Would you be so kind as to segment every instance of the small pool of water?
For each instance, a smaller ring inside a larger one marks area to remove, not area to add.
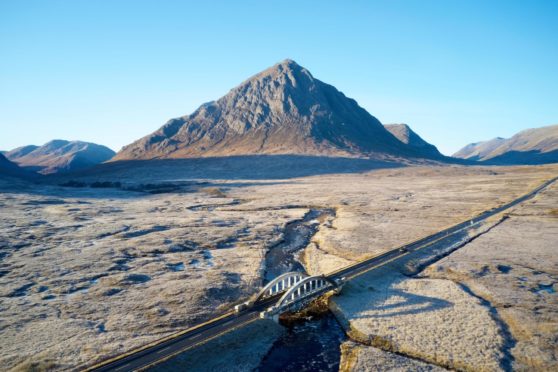
[[[69,298],[73,297],[79,294],[88,293],[89,289],[89,287],[82,287],[73,289],[75,288],[70,289],[68,293],[65,294],[66,297]]]
[[[204,250],[202,253],[205,264],[210,267],[214,266],[212,253],[208,250]]]
[[[185,267],[184,263],[180,262],[181,263],[171,263],[167,265],[170,270],[175,271],[182,271],[186,268]]]
[[[538,284],[538,288],[534,289],[534,292],[539,293],[547,293],[551,294],[556,292],[553,286],[555,284],[551,283],[553,284]]]

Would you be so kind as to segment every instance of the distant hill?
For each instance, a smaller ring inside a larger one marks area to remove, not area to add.
[[[423,139],[406,124],[385,124],[384,127],[393,135],[399,140],[405,144],[415,149],[421,154],[428,155],[434,158],[443,157],[443,156],[438,150],[435,146],[427,142]]]
[[[19,147],[10,151],[3,151],[4,156],[5,155],[9,154],[9,157],[13,159],[21,158],[22,157],[37,149],[40,146],[32,145],[29,145],[25,146]]]
[[[499,137],[486,141],[478,142],[469,144],[458,151],[452,156],[459,158],[473,160],[477,161],[486,160],[491,153],[506,141],[506,139]]]
[[[553,125],[539,128],[529,129],[520,132],[508,139],[500,138],[496,138],[489,141],[475,143],[467,145],[452,156],[464,159],[481,161],[496,164],[541,164],[558,162],[558,125]]]
[[[282,154],[381,157],[385,155],[393,155],[401,157],[430,157],[433,150],[429,148],[427,153],[423,152],[424,148],[409,146],[393,137],[375,117],[334,87],[315,78],[308,70],[291,60],[285,60],[250,78],[218,100],[204,104],[191,114],[170,120],[158,130],[124,147],[112,160],[159,159],[172,159],[239,155]]]
[[[29,170],[36,171],[43,174],[47,174],[67,172],[86,168],[98,164],[108,160],[114,156],[115,152],[104,146],[86,142],[78,141],[54,140],[40,146],[30,145],[17,148],[3,153],[7,158],[21,167]]]
[[[22,169],[16,164],[7,159],[4,155],[0,153],[0,176],[23,177],[29,177],[33,174]]]

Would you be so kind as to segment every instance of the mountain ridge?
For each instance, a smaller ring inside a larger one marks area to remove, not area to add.
[[[20,167],[15,163],[6,158],[4,154],[0,152],[0,175],[5,176],[24,178],[30,178],[36,175],[32,172],[28,172]]]
[[[71,141],[55,139],[48,142],[41,146],[30,145],[19,147],[4,153],[5,157],[22,168],[34,171],[43,174],[47,174],[68,172],[93,166],[108,160],[114,156],[115,152],[105,146],[83,141]]]
[[[324,155],[331,156],[407,156],[430,157],[396,139],[375,117],[370,114],[353,99],[347,97],[334,87],[315,78],[309,71],[292,60],[287,59],[247,79],[217,100],[203,104],[191,114],[171,119],[159,129],[122,148],[111,161],[123,160],[189,158],[238,155],[273,154]]]
[[[458,158],[498,164],[541,164],[558,162],[558,125],[551,125],[543,127],[526,129],[519,132],[507,139],[498,137],[491,140],[478,142],[467,145],[455,153],[453,156]]]

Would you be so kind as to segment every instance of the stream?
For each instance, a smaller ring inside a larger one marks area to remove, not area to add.
[[[286,333],[277,340],[260,364],[257,371],[261,372],[278,371],[338,371],[341,357],[340,344],[347,339],[344,331],[330,311],[323,315],[300,322],[289,328]]]
[[[261,372],[276,371],[338,371],[341,356],[340,345],[347,338],[344,331],[330,311],[321,315],[309,317],[288,326],[286,331],[274,344],[256,370]],[[290,271],[305,271],[303,266],[298,260],[299,255],[308,244],[322,222],[328,218],[335,216],[335,211],[331,209],[311,209],[302,219],[288,224],[285,229],[283,240],[271,249],[266,256],[266,262],[265,283],[270,282],[273,278]]]
[[[283,237],[281,241],[270,249],[266,255],[265,264],[266,269],[264,277],[264,285],[281,274],[292,271],[296,271],[305,272],[303,265],[298,260],[298,256],[309,243],[312,237],[317,231],[321,222],[327,218],[335,215],[335,211],[332,209],[310,209],[301,220],[291,222],[286,225]]]

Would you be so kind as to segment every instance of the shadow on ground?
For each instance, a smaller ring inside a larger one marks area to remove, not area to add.
[[[175,180],[210,179],[231,180],[268,180],[285,179],[326,174],[357,173],[386,168],[397,168],[406,166],[403,162],[371,159],[317,156],[291,155],[248,155],[241,156],[182,159],[140,160],[121,161],[105,163],[87,170],[56,176],[46,177],[45,180],[96,178],[117,181],[126,179],[170,181]]]
[[[236,188],[293,183],[295,178],[319,175],[361,173],[380,169],[399,168],[407,166],[405,162],[357,158],[297,155],[249,155],[241,156],[180,159],[136,160],[111,162],[75,172],[40,176],[25,180],[21,178],[7,177],[0,179],[0,192],[11,193],[23,193],[52,196],[95,198],[119,198],[140,197],[146,194],[192,192],[198,191],[203,188]]]
[[[396,316],[410,315],[434,311],[453,306],[453,303],[439,298],[432,297],[415,294],[396,289],[395,288],[398,282],[403,280],[396,280],[390,283],[391,286],[389,290],[390,296],[399,300],[395,303],[378,305],[373,308],[379,312],[372,315],[360,316],[366,318],[388,318]]]
[[[407,254],[382,267],[366,273],[347,283],[340,296],[356,296],[360,309],[355,312],[361,312],[360,318],[388,318],[396,316],[411,315],[435,311],[453,306],[453,303],[444,299],[416,294],[398,288],[399,284],[420,273],[424,268],[446,256],[465,244],[472,238],[465,230],[456,234],[443,238],[427,247]],[[374,309],[373,314],[365,314],[365,310]],[[368,301],[361,301],[362,298],[368,298]]]

